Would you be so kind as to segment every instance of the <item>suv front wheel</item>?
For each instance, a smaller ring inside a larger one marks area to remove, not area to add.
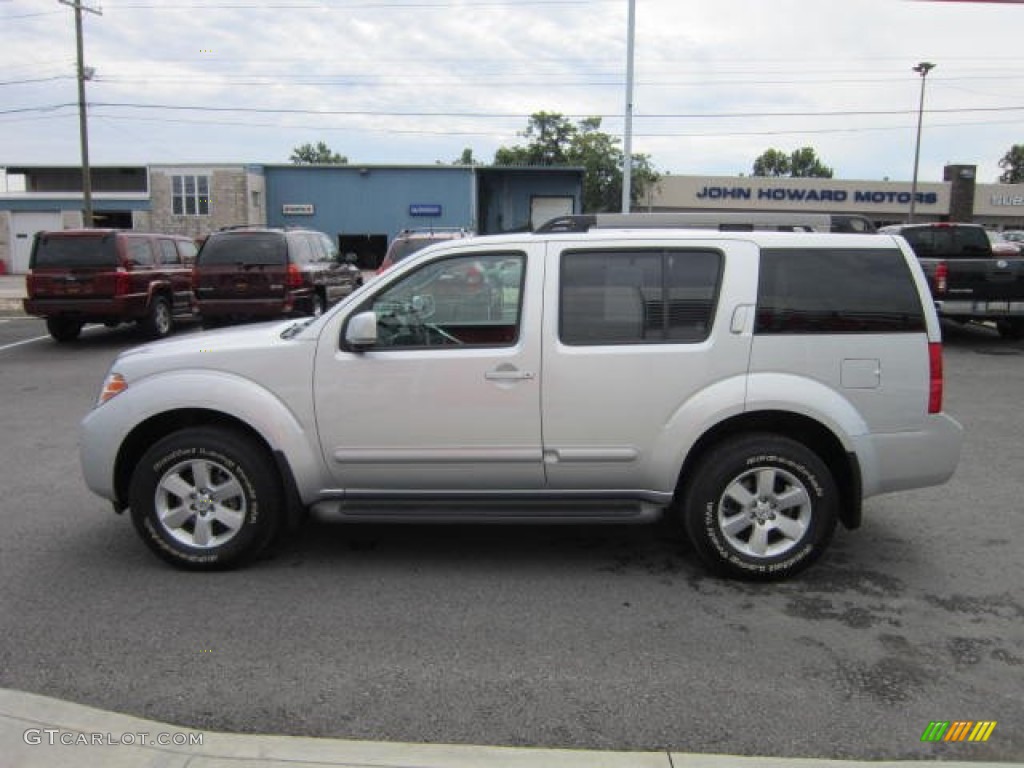
[[[713,568],[724,574],[752,580],[772,580],[786,577],[801,571],[815,561],[828,545],[837,525],[838,491],[828,467],[815,453],[799,442],[775,434],[751,434],[730,439],[711,449],[695,467],[683,496],[683,521],[685,529],[699,556]]]
[[[258,556],[274,538],[280,526],[283,497],[275,466],[267,452],[249,438],[227,429],[203,427],[183,429],[160,440],[147,451],[133,472],[129,493],[132,519],[143,539],[156,554],[174,565],[192,570],[206,570],[236,566]]]

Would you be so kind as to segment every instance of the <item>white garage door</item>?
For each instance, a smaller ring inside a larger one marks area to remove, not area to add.
[[[10,252],[12,256],[12,262],[9,266],[12,273],[20,274],[28,271],[29,260],[34,234],[39,231],[61,229],[61,212],[11,212],[11,225],[12,240]]]

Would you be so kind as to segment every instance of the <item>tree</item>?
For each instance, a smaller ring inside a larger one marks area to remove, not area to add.
[[[481,164],[474,157],[472,148],[466,147],[462,152],[459,158],[453,161],[453,165],[459,165],[472,166]]]
[[[303,144],[293,149],[290,159],[293,164],[348,164],[348,158],[332,151],[324,142],[320,141],[315,146],[309,143]]]
[[[1004,173],[1000,175],[998,180],[1002,183],[1024,183],[1024,144],[1015,144],[1010,149],[998,163],[999,167],[1004,169]]]
[[[752,176],[764,176],[779,177],[790,175],[791,167],[789,158],[783,151],[774,149],[768,149],[754,161],[752,172]]]
[[[583,208],[585,212],[619,211],[621,206],[623,153],[619,146],[620,140],[600,130],[601,117],[584,118],[574,125],[569,119],[558,113],[538,112],[530,117],[527,128],[518,135],[531,140],[526,146],[502,147],[496,151],[494,165],[578,166],[584,168]],[[640,200],[648,188],[660,179],[648,155],[636,154],[633,158],[633,183],[631,187],[631,202]]]
[[[833,169],[824,165],[811,147],[805,147],[794,151],[788,156],[783,150],[769,149],[755,159],[752,172],[752,176],[791,177],[808,177],[833,178]]]

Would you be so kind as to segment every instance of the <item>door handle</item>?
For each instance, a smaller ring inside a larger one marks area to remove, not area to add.
[[[500,368],[485,373],[485,379],[492,381],[508,381],[531,380],[535,378],[535,373],[528,371],[522,371],[517,369],[500,367]]]

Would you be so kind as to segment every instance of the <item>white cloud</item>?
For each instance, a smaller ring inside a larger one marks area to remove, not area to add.
[[[309,0],[178,2],[105,0],[102,17],[86,14],[86,59],[98,76],[88,87],[91,159],[96,164],[205,161],[286,162],[293,146],[321,139],[356,163],[425,163],[453,160],[468,146],[478,158],[490,159],[497,147],[516,143],[530,113],[544,109],[570,115],[605,115],[604,129],[616,134],[622,128],[627,0],[520,2],[510,0]],[[1020,130],[1024,60],[1018,49],[1024,6],[884,0],[637,0],[635,151],[649,153],[658,168],[676,173],[746,173],[763,149],[811,146],[842,178],[908,178],[911,173],[920,79],[910,68],[923,59],[939,65],[928,77],[920,178],[937,181],[948,161],[977,163],[981,181],[995,180],[999,158],[1015,143],[1024,143]],[[77,110],[72,106],[44,112],[13,111],[75,103],[73,12],[55,2],[10,0],[0,10],[0,164],[78,163]],[[99,104],[162,105],[158,110]],[[173,110],[171,105],[233,111]],[[247,110],[299,110],[293,114]]]

